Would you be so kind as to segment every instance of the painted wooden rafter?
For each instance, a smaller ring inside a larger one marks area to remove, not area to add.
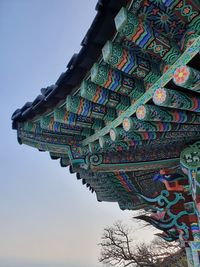
[[[181,65],[185,65],[192,60],[193,57],[199,53],[200,47],[200,37],[198,37],[191,45],[179,58],[154,84],[150,87],[148,91],[141,96],[138,100],[119,116],[108,125],[103,128],[99,131],[92,135],[82,141],[82,145],[85,146],[99,139],[100,137],[105,135],[109,133],[112,128],[116,128],[118,126],[123,122],[124,118],[127,118],[133,115],[136,111],[139,106],[146,103],[151,99],[153,94],[157,88],[162,87],[163,87],[171,80],[174,73],[176,69],[180,67]]]

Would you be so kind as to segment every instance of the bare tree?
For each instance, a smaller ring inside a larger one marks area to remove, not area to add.
[[[113,226],[107,227],[105,228],[102,236],[100,245],[101,247],[101,253],[99,261],[108,266],[127,267],[156,267],[161,266],[163,259],[172,255],[181,249],[176,242],[170,243],[167,242],[158,238],[155,239],[152,243],[148,244],[142,243],[134,245],[133,240],[132,230],[120,222],[116,222]]]

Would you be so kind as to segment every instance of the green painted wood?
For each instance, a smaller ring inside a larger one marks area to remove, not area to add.
[[[165,139],[171,139],[169,140],[176,138],[174,139],[181,138],[195,138],[200,136],[200,135],[199,131],[193,131],[195,132],[189,131],[191,132],[187,131],[181,132],[182,131],[174,132],[169,131],[163,132],[137,132],[133,131],[125,132],[123,128],[119,128],[119,127],[110,130],[110,137],[113,142],[124,140],[132,140],[136,141],[149,140],[156,140],[154,139],[160,140],[160,142]]]
[[[68,95],[66,99],[66,110],[82,116],[91,117],[95,119],[98,119],[106,121],[112,121],[115,117],[116,119],[116,113],[114,109],[109,107],[106,107],[102,105],[94,103],[84,98],[82,98],[78,96],[74,96]]]
[[[31,132],[36,132],[37,129],[40,128],[40,125],[37,123],[29,121],[23,123],[23,127],[24,131]]]
[[[119,171],[135,171],[146,170],[159,169],[167,167],[168,168],[176,166],[179,164],[179,158],[173,158],[175,159],[170,159],[155,161],[148,162],[132,163],[127,163],[109,164],[102,164],[95,166],[96,165],[91,165],[91,170],[94,171],[102,172]]]
[[[195,267],[199,267],[200,266],[199,255],[198,251],[193,251],[192,249],[192,253],[194,265]],[[200,242],[199,243],[200,245]]]
[[[32,147],[36,148],[40,150],[51,152],[55,153],[68,154],[69,150],[68,146],[67,145],[63,146],[65,145],[52,144],[44,142],[39,142],[35,140],[30,138],[22,137],[21,139],[23,144],[25,144]]]
[[[126,134],[126,133],[123,128],[119,127],[117,128],[113,128],[111,129],[109,135],[110,133],[110,137],[113,142],[117,141],[118,140],[123,140]]]
[[[52,116],[42,116],[40,120],[40,125],[41,129],[52,132],[53,133],[57,133],[77,135],[86,136],[90,136],[94,131],[90,128],[85,128],[77,126],[69,125],[58,122],[56,122]]]
[[[90,153],[94,153],[92,154],[97,153],[101,152],[101,147],[98,141],[96,141],[94,142],[89,144],[88,146]]]
[[[110,129],[119,126],[123,121],[123,119],[132,116],[136,111],[138,107],[139,106],[149,101],[157,88],[163,87],[172,79],[174,72],[176,69],[184,64],[186,64],[199,52],[200,44],[200,37],[198,37],[191,45],[179,58],[162,76],[156,83],[152,85],[146,93],[145,93],[132,105],[121,115],[110,124],[105,127],[97,133],[83,140],[83,145],[87,145],[92,142],[98,139],[99,139],[99,137],[109,133]]]
[[[153,105],[149,105],[145,104],[138,107],[136,111],[136,115],[138,119],[146,121],[168,122],[184,123],[193,124],[200,124],[200,116],[197,114],[193,112],[187,112],[183,110],[172,109],[161,107],[160,107]]]
[[[105,136],[103,136],[99,138],[99,144],[101,148],[105,148],[110,146],[111,144],[112,146],[113,141],[111,140],[109,135]]]
[[[105,145],[104,143],[103,148],[99,145],[98,147],[97,145],[97,150],[93,152],[89,151],[92,153],[108,153],[117,152],[128,151],[131,149],[133,149],[139,147],[144,148],[145,146],[154,145],[160,145],[160,140],[156,139],[149,140],[149,139],[137,141],[130,138],[131,139],[128,139],[118,140],[114,142],[110,139],[108,138],[104,139],[104,137],[99,139],[101,140],[101,139],[105,140]],[[162,145],[167,144],[171,146],[171,145],[176,143],[177,142],[182,143],[180,144],[188,143],[191,141],[195,142],[196,141],[198,140],[199,136],[197,137],[192,136],[192,140],[190,134],[188,137],[173,136],[173,140],[170,138],[168,138],[162,139]],[[97,143],[98,145],[97,141],[94,141],[96,142],[90,144],[89,146],[96,147],[92,145]]]
[[[168,107],[178,109],[187,110],[196,112],[200,112],[200,97],[197,96],[199,95],[194,96],[190,94],[183,93],[175,90],[164,88],[159,88],[154,92],[153,96],[153,100],[154,104],[165,107]]]
[[[130,96],[134,101],[140,97],[144,92],[145,91],[143,83],[139,80],[136,80],[128,76],[124,75],[119,71],[112,68],[107,64],[99,64],[95,63],[91,69],[91,81],[98,85],[110,90],[121,94],[126,96]]]
[[[190,125],[177,123],[161,122],[151,122],[153,121],[148,122],[142,121],[134,117],[128,117],[130,118],[125,118],[123,121],[123,129],[127,132],[131,131],[140,132],[155,132],[153,131],[157,132],[176,131],[174,132],[181,131],[181,132],[188,131],[200,131],[200,125]]]
[[[130,98],[128,97],[117,93],[99,86],[94,83],[84,80],[80,88],[80,93],[81,97],[88,99],[88,100],[93,102],[96,103],[120,110],[125,110],[130,104]]]
[[[90,128],[96,130],[97,130],[101,129],[104,125],[104,121],[99,119],[94,119],[89,117],[78,115],[74,113],[66,111],[67,110],[63,107],[61,108],[55,108],[53,112],[54,121],[72,126],[77,126],[85,128]]]
[[[186,247],[185,249],[187,258],[188,267],[195,267],[194,264],[193,258],[192,251],[190,247]]]
[[[125,36],[125,38],[134,43],[143,49],[152,54],[158,57],[162,58],[162,60],[168,64],[173,64],[177,60],[180,55],[180,52],[176,44],[167,38],[160,32],[158,36],[153,29],[149,27],[145,20],[139,20],[137,16],[127,10],[127,9],[123,7],[119,12],[115,18],[115,25],[118,32]]]
[[[149,88],[149,82],[151,82],[151,84],[157,80],[161,75],[159,70],[159,66],[160,65],[156,66],[150,61],[138,56],[133,50],[129,50],[116,43],[112,43],[111,41],[107,41],[102,50],[103,57],[104,61],[113,67],[137,79],[143,79],[145,86],[146,84]]]
[[[173,75],[173,80],[175,84],[182,87],[199,93],[200,91],[200,72],[195,69],[185,65],[183,65],[176,69]]]

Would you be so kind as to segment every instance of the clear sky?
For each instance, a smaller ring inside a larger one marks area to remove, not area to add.
[[[131,219],[132,213],[120,210],[117,204],[103,203],[97,203],[95,195],[88,191],[75,176],[70,174],[67,168],[61,168],[58,161],[52,161],[47,153],[43,153],[24,145],[20,146],[17,142],[15,131],[11,130],[11,116],[15,109],[22,106],[25,102],[33,100],[39,93],[40,88],[53,84],[65,69],[68,62],[72,55],[79,51],[81,42],[96,13],[95,8],[97,0],[0,0],[0,81],[1,85],[0,94],[0,120],[1,124],[0,143],[1,152],[0,157],[0,267],[94,267],[101,266],[98,262],[99,250],[98,243],[105,226],[110,225],[116,220],[121,219],[135,227],[135,223]],[[151,236],[151,232],[139,232],[144,236]]]

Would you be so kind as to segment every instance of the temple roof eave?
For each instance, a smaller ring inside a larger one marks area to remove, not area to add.
[[[97,60],[101,53],[101,50],[107,39],[111,39],[115,33],[115,26],[113,22],[115,17],[121,6],[126,6],[129,0],[119,0],[117,4],[115,0],[109,1],[99,0],[96,6],[97,13],[89,29],[86,34],[81,43],[82,48],[80,49],[79,53],[73,55],[67,65],[67,70],[63,72],[53,86],[41,89],[42,95],[37,96],[33,103],[29,102],[29,106],[24,105],[20,110],[19,108],[12,114],[13,125],[13,129],[17,129],[17,121],[24,121],[29,119],[33,119],[38,114],[44,114],[46,110],[51,109],[70,93],[80,84],[82,80],[90,69],[93,64]]]

